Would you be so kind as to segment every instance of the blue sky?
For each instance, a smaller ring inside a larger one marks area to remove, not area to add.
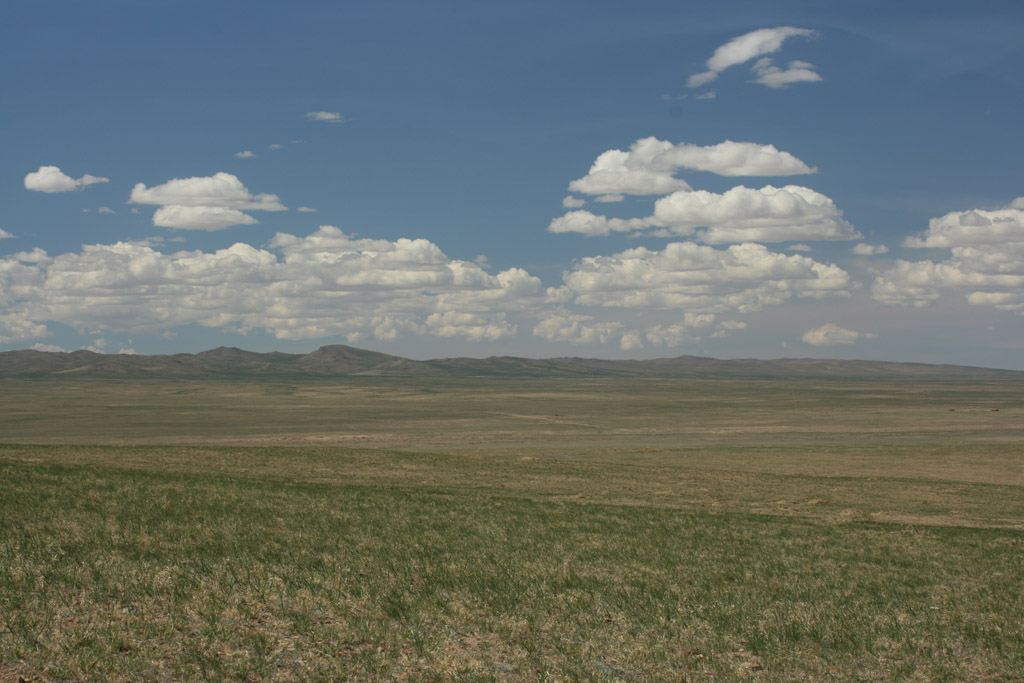
[[[0,119],[5,141],[0,176],[0,350],[28,348],[150,353],[192,352],[223,345],[302,352],[330,343],[345,343],[416,358],[462,355],[657,357],[691,354],[721,357],[830,357],[970,364],[1024,369],[1024,185],[1020,171],[1024,10],[1022,3],[809,3],[415,2],[97,2],[8,3],[0,12]]]

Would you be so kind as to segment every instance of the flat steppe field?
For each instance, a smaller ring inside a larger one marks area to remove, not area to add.
[[[507,379],[347,379],[333,381],[205,380],[0,380],[0,681],[357,680],[625,680],[875,680],[1024,681],[1024,383],[809,380]]]

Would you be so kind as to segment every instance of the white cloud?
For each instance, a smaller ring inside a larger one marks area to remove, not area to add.
[[[548,290],[552,301],[599,307],[617,307],[638,310],[678,310],[693,314],[710,313],[741,313],[761,310],[764,306],[778,304],[794,296],[818,298],[833,295],[846,295],[851,284],[849,275],[838,266],[820,263],[801,255],[786,255],[772,252],[762,245],[749,243],[731,246],[722,250],[689,242],[669,243],[661,252],[640,247],[609,256],[581,258],[572,269],[563,274],[564,286]]]
[[[701,86],[714,81],[718,78],[718,73],[713,71],[709,71],[705,72],[702,72],[692,75],[688,78],[687,85],[692,88],[700,87]]]
[[[805,253],[813,250],[811,246],[806,244],[800,243],[796,243],[788,246],[789,251],[803,252]]]
[[[829,322],[824,324],[817,328],[808,330],[803,334],[802,341],[807,344],[815,346],[826,346],[852,344],[856,342],[862,335],[858,332],[842,328],[833,323]]]
[[[45,344],[41,343],[37,343],[29,347],[33,350],[44,352],[56,352],[67,353],[66,349],[56,345]]]
[[[901,260],[875,280],[871,290],[873,298],[883,303],[917,307],[925,307],[938,300],[945,291],[963,295],[970,304],[987,306],[1024,315],[1024,243],[1017,242],[1003,245],[985,245],[981,247],[954,247],[948,260],[941,262],[927,260],[914,262]]]
[[[677,347],[691,341],[699,341],[700,337],[693,334],[694,331],[713,325],[716,315],[709,313],[686,313],[683,317],[683,321],[665,325],[660,324],[648,327],[644,332],[644,336],[648,342],[656,346]]]
[[[514,333],[517,327],[507,319],[511,313],[537,311],[547,300],[539,279],[516,267],[491,275],[475,263],[450,259],[434,243],[421,239],[378,240],[353,238],[330,226],[323,226],[306,238],[278,232],[266,250],[239,243],[213,252],[191,251],[164,254],[145,244],[85,245],[80,252],[48,257],[43,253],[33,264],[14,257],[0,258],[0,342],[44,337],[47,321],[94,331],[162,333],[182,325],[197,325],[239,332],[261,328],[279,339],[308,339],[332,337],[392,339],[403,333],[490,341]]]
[[[622,194],[641,195],[655,195],[690,188],[686,182],[672,176],[676,169],[669,164],[659,164],[654,161],[667,150],[673,148],[673,144],[651,137],[635,141],[629,151],[609,150],[599,155],[592,165],[587,175],[570,183],[569,191],[592,195]]]
[[[817,31],[789,26],[782,27],[759,29],[735,38],[717,48],[711,58],[707,60],[708,71],[692,75],[688,81],[689,88],[699,87],[715,80],[721,72],[730,67],[744,63],[752,59],[777,52],[789,37],[812,37],[817,35]],[[807,68],[805,66],[795,67],[791,65],[791,69]]]
[[[296,209],[298,212],[309,213],[317,212],[317,209],[309,207],[304,206],[300,206]]]
[[[711,100],[717,98],[717,93],[713,90],[696,95],[696,99],[703,100]]]
[[[885,254],[889,252],[889,248],[884,245],[872,245],[864,243],[860,243],[852,247],[851,251],[856,255],[865,256]]]
[[[592,316],[563,313],[549,315],[534,327],[533,335],[555,342],[566,342],[580,344],[606,343],[615,338],[616,334],[621,328],[621,324],[612,322],[597,322]]]
[[[305,115],[306,118],[314,121],[330,123],[343,123],[347,120],[338,112],[317,111],[318,112],[310,112]]]
[[[979,209],[959,212],[952,212],[930,220],[928,229],[916,236],[909,237],[904,241],[904,246],[921,248],[928,247],[951,248],[1024,242],[1024,209],[1016,208],[1012,204],[1006,208],[992,211]]]
[[[148,188],[142,183],[137,183],[132,189],[129,201],[138,204],[196,206],[217,206],[247,210],[281,211],[286,209],[275,194],[251,194],[237,177],[228,173],[220,172],[208,177],[194,177],[170,180],[163,184]]]
[[[85,173],[81,178],[75,179],[63,173],[58,166],[41,166],[37,171],[28,173],[24,179],[24,186],[30,190],[48,193],[56,193],[77,190],[93,184],[110,182],[108,178],[93,176]]]
[[[252,151],[248,150],[244,150],[236,153],[233,156],[241,159],[252,158],[256,156]]]
[[[110,215],[116,213],[114,210],[106,206],[102,206],[97,209],[97,213]]]
[[[168,205],[159,207],[154,214],[153,221],[154,226],[176,229],[216,231],[236,225],[251,224],[259,223],[256,219],[237,209],[213,206],[192,206]]]
[[[725,338],[731,336],[733,332],[745,329],[747,327],[747,323],[739,321],[726,320],[728,321],[722,321],[712,335],[712,338]]]
[[[596,158],[587,175],[571,182],[569,186],[570,191],[593,195],[656,195],[691,189],[688,183],[674,176],[679,169],[709,172],[725,176],[783,176],[815,173],[817,169],[809,166],[788,152],[780,151],[772,145],[727,140],[716,145],[704,146],[685,143],[674,144],[650,136],[634,142],[628,151],[608,149]]]
[[[256,219],[242,212],[246,210],[281,211],[286,209],[275,194],[251,194],[237,177],[229,173],[219,172],[212,176],[175,179],[148,189],[143,183],[136,184],[132,190],[129,201],[138,204],[160,205],[154,216],[154,225],[178,229],[195,230],[218,230],[234,225],[258,223]]]
[[[0,229],[0,239],[3,239],[14,238],[14,235],[10,233],[3,229]]]
[[[442,313],[432,313],[425,319],[424,330],[429,334],[441,337],[456,337],[475,342],[484,341],[494,341],[516,333],[516,326],[506,322],[504,314],[498,313],[489,316],[476,313],[468,313],[449,310]]]
[[[585,200],[570,195],[567,196],[562,199],[562,206],[566,208],[577,208],[581,207],[585,204]]]
[[[620,340],[620,349],[627,351],[641,349],[643,348],[643,344],[640,335],[636,333],[627,333],[622,336]]]
[[[749,242],[778,242],[798,240],[847,240],[860,238],[860,233],[842,217],[842,213],[830,198],[805,187],[791,185],[778,188],[769,185],[759,189],[736,186],[722,194],[705,191],[678,191],[656,201],[654,215],[643,218],[610,218],[584,210],[571,211],[551,221],[547,229],[554,233],[574,232],[590,236],[604,236],[613,232],[646,233],[661,237],[695,236],[699,241],[714,244]],[[796,251],[807,245],[794,245]]]
[[[624,195],[620,194],[606,194],[598,196],[594,200],[595,202],[604,203],[616,203],[624,201]]]
[[[553,233],[578,233],[590,236],[603,236],[615,232],[635,232],[644,230],[652,225],[651,219],[644,218],[622,219],[597,215],[585,210],[574,210],[552,220],[547,229]]]
[[[746,241],[777,242],[795,240],[845,240],[859,238],[860,234],[846,221],[831,199],[806,187],[791,185],[778,188],[769,185],[759,189],[736,186],[722,194],[703,191],[681,191],[660,199],[655,204],[654,223],[665,227],[654,234],[684,236],[692,234],[697,227],[707,227],[699,236],[700,240],[711,244],[734,243]]]
[[[269,151],[270,150],[276,150],[280,149],[284,146],[283,145],[278,143],[274,143],[268,146]]]
[[[930,220],[928,230],[907,239],[903,246],[922,248],[949,248],[951,257],[941,262],[927,260],[914,262],[901,260],[875,280],[872,286],[872,297],[884,303],[925,308],[946,293],[960,294],[971,304],[991,307],[1024,315],[1024,210],[1018,207],[1024,203],[1018,198],[1005,208],[994,210],[977,209],[950,213]]]
[[[786,69],[782,69],[774,65],[770,58],[764,58],[755,63],[752,69],[757,76],[753,82],[775,88],[782,88],[794,83],[805,82],[817,82],[823,80],[821,76],[813,70],[813,65],[800,61],[790,61]]]

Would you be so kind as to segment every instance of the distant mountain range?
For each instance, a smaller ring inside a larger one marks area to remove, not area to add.
[[[418,361],[342,345],[329,345],[307,354],[255,353],[228,346],[193,354],[155,355],[111,355],[82,350],[68,353],[27,350],[0,352],[0,377],[175,378],[248,378],[417,377],[423,378],[468,377],[548,378],[593,377],[648,377],[671,378],[694,377],[897,379],[936,380],[1024,380],[1024,372],[951,365],[807,359],[729,360],[690,356],[645,360],[607,360],[583,358],[533,359],[503,356],[483,359],[457,358]]]

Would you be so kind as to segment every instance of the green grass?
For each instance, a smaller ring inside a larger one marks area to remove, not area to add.
[[[343,678],[611,680],[757,676],[766,680],[976,679],[1014,675],[1024,669],[1024,602],[1018,599],[1024,580],[1024,533],[1014,530],[892,524],[757,514],[687,505],[664,507],[552,499],[540,481],[516,491],[465,485],[415,486],[394,477],[354,483],[307,481],[306,468],[284,450],[207,449],[201,454],[215,472],[187,472],[173,464],[175,449],[102,449],[92,463],[61,464],[60,447],[6,449],[0,457],[0,662],[25,676],[59,680],[211,680]],[[401,471],[411,456],[377,452],[378,469]],[[459,456],[430,457],[434,470],[454,472],[462,466]],[[234,465],[248,454],[266,461],[263,473],[243,472]],[[534,471],[534,479],[565,477],[562,463]],[[578,482],[589,486],[602,470],[582,468]],[[345,473],[348,454],[336,451],[335,475]],[[333,456],[324,450],[314,458],[329,470]],[[129,467],[115,465],[119,452],[135,462]]]
[[[0,396],[0,492],[0,681],[221,680],[758,680],[763,681],[1024,680],[1024,471],[1021,467],[1024,396],[1017,385],[842,383],[630,382],[612,397],[605,382],[452,383],[432,386],[388,381],[345,384],[118,382],[24,382]]]

